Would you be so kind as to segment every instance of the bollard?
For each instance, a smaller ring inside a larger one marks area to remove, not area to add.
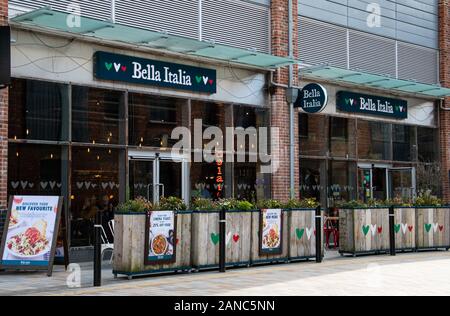
[[[101,212],[97,212],[95,220],[94,231],[94,287],[100,287],[101,285],[101,270],[102,266],[101,257],[101,251],[102,243],[101,239],[102,221],[102,214]]]
[[[226,272],[226,212],[224,209],[220,211],[219,230],[220,237],[219,262],[219,270],[222,274]]]
[[[389,221],[390,245],[390,255],[392,256],[396,256],[396,250],[395,231],[395,211],[394,206],[391,206],[389,209]]]
[[[317,263],[321,263],[323,258],[322,257],[322,228],[322,213],[321,208],[319,205],[316,210],[315,218],[316,220],[316,261]]]

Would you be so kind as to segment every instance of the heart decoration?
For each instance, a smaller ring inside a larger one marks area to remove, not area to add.
[[[211,240],[214,245],[217,245],[219,243],[220,239],[220,235],[218,234],[212,233],[211,236]]]
[[[440,225],[439,226],[440,233],[441,232],[445,231],[444,230],[444,226]]]
[[[232,237],[232,233],[230,232],[229,232],[226,237],[226,245],[229,245],[231,241]]]
[[[214,81],[215,80],[210,79],[209,82],[210,85],[213,85]]]
[[[303,238],[305,231],[305,229],[298,229],[297,227],[296,232],[296,233],[298,240],[301,240]]]
[[[370,230],[370,226],[364,226],[362,227],[364,235],[367,236]]]
[[[306,231],[307,236],[308,240],[311,240],[311,238],[314,232],[314,229],[307,228]]]
[[[238,243],[240,238],[240,235],[239,234],[235,234],[233,237],[233,241],[236,243]]]
[[[383,227],[378,227],[378,234],[382,234],[383,230]]]
[[[122,66],[121,69],[124,73],[125,72],[127,71],[127,67],[126,66]]]
[[[394,228],[396,233],[398,234],[399,233],[401,229],[401,225],[399,223],[397,226],[396,224]]]
[[[175,240],[175,244],[178,245],[180,241],[178,238]]]
[[[12,185],[13,189],[17,189],[19,187],[20,183],[21,182],[11,182],[11,187]]]
[[[439,228],[439,224],[435,223],[437,224],[433,224],[433,227],[434,233],[438,233],[437,232]]]
[[[432,224],[425,224],[425,228],[427,233],[429,233],[430,232],[432,228]]]
[[[408,226],[407,224],[402,224],[402,229],[404,236],[407,232]]]
[[[200,84],[202,82],[203,78],[202,76],[196,76],[195,78],[197,83]]]
[[[15,204],[21,204],[23,202],[23,198],[14,198],[13,200]]]
[[[408,226],[409,233],[410,231],[411,233],[414,229],[414,226]]]
[[[114,64],[105,62],[105,66],[108,71],[110,71],[112,69],[113,65]]]
[[[370,230],[371,228],[372,236],[375,236],[377,232],[377,225],[371,225]]]

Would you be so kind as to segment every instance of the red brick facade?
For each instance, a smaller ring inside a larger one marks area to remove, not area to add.
[[[440,31],[439,40],[441,53],[440,60],[440,81],[443,86],[450,88],[450,0],[439,0],[439,17]],[[450,181],[449,177],[450,169],[450,111],[441,110],[440,114],[441,136],[441,151],[443,174],[443,191],[446,202],[450,202]],[[447,98],[444,104],[444,108],[450,108],[450,98]]]
[[[272,175],[272,198],[285,201],[290,198],[290,161],[289,157],[290,153],[289,120],[289,106],[286,100],[285,88],[276,88],[271,98],[271,126],[280,128],[280,165],[278,171]],[[289,0],[271,0],[271,14],[272,38],[271,42],[272,48],[272,54],[285,57],[289,55],[289,19],[288,15],[289,11]],[[298,197],[299,191],[299,176],[298,117],[296,114],[295,119],[295,183],[296,185],[295,192]],[[298,59],[298,3],[294,0],[292,9],[293,15],[293,37],[294,57]],[[289,72],[288,68],[284,68],[275,74],[274,78],[274,82],[286,85],[289,79]],[[297,75],[297,71],[294,71],[294,85],[298,84]]]
[[[8,168],[7,164],[8,156],[8,89],[1,89],[0,92],[0,210],[6,208],[7,204],[7,172]],[[0,25],[8,25],[8,0],[0,0]]]

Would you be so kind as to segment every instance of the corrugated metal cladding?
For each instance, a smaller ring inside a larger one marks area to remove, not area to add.
[[[227,0],[203,0],[203,40],[213,40],[219,43],[229,45],[236,47],[250,49],[255,48],[259,52],[268,53],[270,50],[270,10],[268,6],[243,1]]]
[[[299,40],[300,54],[299,59],[309,64],[314,64],[327,63],[333,66],[347,68],[347,32],[345,28],[335,26],[331,24],[300,17],[299,20]]]
[[[270,0],[202,0],[202,39],[213,40],[218,43],[225,44],[240,48],[256,48],[258,52],[270,53]],[[167,31],[171,34],[198,39],[200,35],[200,15],[199,6],[200,0],[116,0],[116,10],[115,15],[117,23],[158,31]],[[38,8],[49,5],[58,10],[66,11],[69,4],[80,4],[83,16],[91,17],[103,20],[111,19],[111,0],[9,0],[10,4],[32,9]]]
[[[299,0],[299,15],[309,17],[358,30],[370,33],[390,37],[402,41],[437,49],[438,47],[438,0],[327,0]],[[368,6],[372,4],[378,4],[381,12],[381,23],[380,27],[372,27],[368,25],[367,20],[369,15]]]
[[[399,43],[398,48],[399,64],[398,62],[399,72],[399,77],[406,79],[412,79],[426,83],[435,83],[439,82],[439,53],[435,50],[405,43]]]
[[[354,31],[350,31],[349,35],[350,51],[350,69],[357,69],[373,73],[388,75],[394,78],[396,77],[396,43],[392,40],[370,34]]]
[[[41,8],[47,6],[51,6],[53,9],[61,11],[67,11],[70,5],[76,4],[80,6],[82,15],[87,17],[99,19],[103,20],[107,20],[111,18],[111,0],[9,0],[9,4],[27,8],[32,9],[36,9]]]

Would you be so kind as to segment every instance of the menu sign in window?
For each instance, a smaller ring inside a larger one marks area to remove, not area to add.
[[[267,209],[261,211],[260,216],[260,251],[261,255],[270,254],[282,254],[282,221],[283,213],[281,209]]]
[[[62,198],[54,196],[14,196],[11,199],[6,221],[5,232],[3,235],[1,247],[1,268],[6,269],[42,270],[47,269],[51,271],[53,264],[62,209]]]
[[[337,103],[337,109],[344,112],[365,114],[369,115],[389,117],[390,118],[403,120],[408,118],[408,105],[407,101],[378,96],[374,96],[344,91],[341,91],[337,93],[336,105]]]
[[[155,211],[147,214],[145,257],[145,264],[150,265],[164,263],[172,263],[176,261],[176,246],[177,242],[176,233],[176,215],[174,211]]]

